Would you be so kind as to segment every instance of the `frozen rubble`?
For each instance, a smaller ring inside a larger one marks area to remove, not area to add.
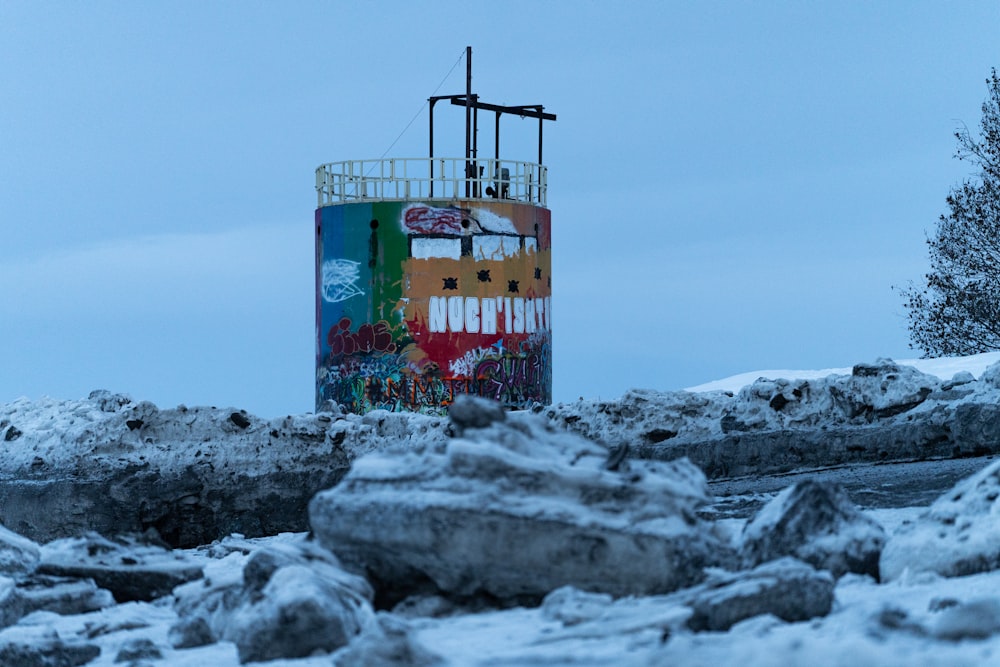
[[[82,400],[22,399],[0,406],[0,525],[41,543],[90,531],[105,535],[154,531],[172,547],[193,547],[234,532],[254,537],[308,529],[308,503],[317,492],[333,487],[347,472],[353,461],[367,453],[392,450],[423,451],[441,446],[465,427],[464,420],[378,410],[363,416],[345,414],[331,404],[329,411],[264,420],[236,408],[188,407],[161,409],[152,403],[101,390]],[[735,392],[662,392],[634,390],[613,401],[579,401],[537,410],[558,430],[575,432],[625,459],[676,460],[686,457],[712,479],[860,462],[943,458],[987,454],[1000,447],[1000,363],[976,376],[962,369],[947,380],[886,360],[854,366],[850,374],[816,378],[759,380]]]
[[[950,491],[934,502],[925,513],[901,526],[881,554],[880,568],[885,578],[890,580],[920,573],[932,573],[949,577],[992,571],[1000,567],[1000,460],[958,484]]]
[[[41,547],[36,572],[40,574],[93,580],[101,588],[111,592],[115,599],[120,602],[139,600],[149,601],[170,593],[175,587],[202,576],[201,564],[169,549],[157,539],[148,536],[120,535],[110,540],[91,531],[78,538],[64,538],[55,540]]]
[[[235,409],[185,408],[167,410],[102,391],[80,401],[22,401],[0,406],[0,545],[0,665],[228,667],[255,663],[278,667],[569,665],[908,665],[992,665],[1000,659],[1000,534],[993,524],[1000,492],[997,463],[958,484],[929,507],[860,511],[833,485],[802,482],[776,495],[750,520],[709,520],[707,476],[677,451],[649,447],[686,441],[758,444],[799,433],[798,446],[824,447],[836,459],[844,442],[902,442],[904,431],[922,437],[932,425],[948,435],[952,455],[982,450],[995,429],[999,368],[942,380],[884,361],[833,378],[759,382],[740,392],[678,395],[677,421],[659,420],[667,403],[636,391],[616,402],[554,406],[531,413],[507,413],[476,401],[457,405],[450,419],[374,412],[361,418],[333,411],[264,421]],[[723,471],[798,465],[763,446]],[[615,414],[626,403],[634,415]]]
[[[152,529],[171,546],[193,547],[234,532],[254,536],[306,529],[307,505],[313,494],[338,482],[357,456],[388,445],[412,443],[415,448],[446,438],[443,418],[381,412],[358,417],[336,411],[263,420],[237,409],[204,407],[160,409],[151,403],[97,390],[84,400],[24,399],[0,406],[0,525],[42,543],[61,537],[77,537],[90,530],[101,534],[142,533]]]
[[[356,461],[350,472],[335,488],[319,493],[310,504],[310,524],[321,544],[377,583],[379,590],[395,597],[421,593],[440,593],[467,598],[485,595],[505,603],[536,601],[559,586],[570,585],[618,596],[664,593],[699,582],[705,567],[725,567],[735,564],[735,554],[713,527],[697,517],[695,510],[709,500],[705,477],[689,462],[616,461],[613,453],[577,435],[554,429],[545,418],[527,413],[506,415],[485,399],[466,397],[455,403],[455,430],[463,434],[423,453],[389,451],[370,454]]]
[[[766,504],[744,528],[741,537],[741,552],[746,566],[753,566],[787,556],[798,558],[837,577],[850,572],[872,576],[876,580],[880,579],[879,560],[887,537],[881,525],[858,510],[841,487],[830,482],[807,479],[788,487]]]
[[[1000,363],[986,368],[978,380],[968,371],[960,370],[947,380],[883,358],[873,363],[855,365],[848,374],[819,378],[775,379],[761,378],[737,391],[703,392],[632,390],[617,400],[582,400],[552,406],[545,412],[554,422],[610,447],[629,446],[631,456],[666,460],[687,457],[712,479],[860,462],[959,457],[1000,452]]]
[[[40,557],[40,548],[32,541],[5,528],[0,525],[0,576],[18,575],[33,572]]]
[[[170,641],[175,648],[190,648],[226,641],[236,644],[240,663],[309,656],[315,652],[329,652],[345,646],[364,629],[374,623],[374,611],[371,604],[372,590],[365,580],[344,571],[331,553],[304,539],[263,547],[244,558],[230,558],[242,563],[241,571],[229,566],[199,582],[193,582],[175,589],[175,607],[179,618],[170,630]]]

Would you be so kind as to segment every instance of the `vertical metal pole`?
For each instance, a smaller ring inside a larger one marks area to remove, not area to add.
[[[544,121],[542,116],[543,106],[538,106],[539,116],[538,152],[538,189],[539,203],[541,203],[542,192],[541,177],[543,154],[542,155],[543,137],[543,130],[542,130]]]
[[[466,152],[465,156],[466,160],[466,197],[470,197],[470,182],[468,179],[470,175],[471,167],[470,159],[471,155],[471,131],[472,77],[472,47],[467,45],[466,52],[467,68],[466,94],[465,98],[466,104],[466,113],[465,140]]]
[[[498,111],[494,113],[496,114],[495,123],[495,158],[498,162],[499,160],[500,153],[499,148],[500,124],[500,117],[501,113]]]
[[[543,142],[542,140],[543,136],[543,125],[544,121],[542,116],[542,112],[545,107],[540,106],[538,107],[539,113],[539,123],[538,146],[538,162],[540,166],[543,164],[542,148]]]
[[[493,186],[496,191],[494,197],[500,199],[503,187],[500,181],[500,177],[502,173],[499,159],[500,157],[499,145],[500,127],[500,121],[501,111],[495,111],[495,160],[493,169],[494,173],[490,176],[494,179]]]
[[[478,105],[473,108],[472,152],[473,164],[473,176],[476,180],[473,189],[473,195],[480,198],[482,186],[480,172],[480,168],[478,162]],[[474,96],[477,103],[478,101],[478,96]]]
[[[436,100],[432,99],[429,102],[429,196],[433,198],[434,190],[434,164],[433,159],[434,155],[433,110]]]

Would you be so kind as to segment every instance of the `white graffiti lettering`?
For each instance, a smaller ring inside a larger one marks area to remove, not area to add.
[[[483,298],[481,304],[481,333],[492,335],[497,333],[497,301],[492,298]]]
[[[464,302],[465,298],[460,296],[448,297],[448,322],[450,330],[454,332],[462,332],[465,328],[464,314],[465,316]]]
[[[443,297],[430,297],[428,317],[429,323],[429,330],[432,332],[442,332],[446,331],[447,325],[447,300]]]
[[[461,357],[450,362],[449,367],[450,371],[455,375],[460,376],[474,376],[476,368],[479,362],[488,357],[495,356],[496,350],[489,348],[480,347],[467,352]]]
[[[462,333],[494,335],[500,332],[499,314],[503,314],[502,333],[532,334],[538,331],[549,331],[551,324],[551,297],[532,299],[517,297],[488,297],[484,298],[455,296],[439,297],[432,296],[429,300],[428,311],[428,328],[431,333]]]

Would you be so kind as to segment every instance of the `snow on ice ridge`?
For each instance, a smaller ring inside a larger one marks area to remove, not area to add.
[[[403,618],[401,614],[382,612],[380,626],[384,636],[395,630],[427,650],[418,664],[465,665],[507,664],[628,665],[714,664],[767,665],[780,664],[839,665],[991,665],[1000,659],[999,574],[996,570],[947,578],[910,566],[888,584],[877,585],[870,578],[846,574],[835,586],[835,604],[829,615],[808,622],[786,623],[766,614],[741,621],[725,632],[695,633],[685,629],[686,608],[669,596],[590,600],[584,615],[553,614],[551,606],[480,612],[454,609],[451,616]],[[166,664],[177,666],[213,664],[222,667],[239,664],[235,646],[227,642],[175,650],[166,641],[167,630],[177,619],[177,612],[161,602],[118,605],[99,611],[62,616],[49,612],[36,612],[0,632],[0,648],[13,641],[38,646],[50,644],[55,633],[62,642],[87,637],[101,648],[101,655],[87,664],[109,667],[140,639],[148,639]],[[941,529],[933,522],[960,527],[1000,510],[988,489],[967,506],[955,498],[961,484],[937,502],[948,509],[914,520],[912,507],[901,511],[926,534]],[[348,652],[281,661],[286,667],[310,667],[366,663],[339,661]],[[232,581],[240,579],[247,557],[213,561],[217,570],[229,572]],[[965,549],[969,541],[954,540],[958,558],[977,559],[977,553]],[[996,473],[985,471],[964,484],[978,487],[983,477]],[[265,539],[245,547],[252,550],[267,544]],[[9,430],[10,423],[0,428],[0,441]]]

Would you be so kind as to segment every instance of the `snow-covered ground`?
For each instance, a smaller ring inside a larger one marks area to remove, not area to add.
[[[85,593],[90,610],[36,611],[15,619],[18,579],[41,564],[76,559],[81,544],[62,539],[41,546],[0,531],[0,622],[0,665],[158,665],[227,667],[238,665],[248,635],[264,633],[265,620],[306,598],[322,608],[328,598],[309,587],[317,581],[334,587],[354,612],[341,621],[360,630],[345,647],[299,658],[281,658],[263,663],[280,667],[371,665],[519,665],[736,665],[880,666],[884,665],[1000,665],[1000,532],[995,526],[1000,507],[1000,467],[993,465],[945,494],[931,507],[864,509],[862,514],[885,529],[881,580],[849,572],[835,581],[830,612],[794,622],[765,613],[740,620],[726,630],[692,630],[692,611],[722,595],[755,594],[783,576],[765,569],[758,579],[743,579],[747,565],[736,575],[713,569],[705,583],[652,595],[610,595],[566,586],[550,591],[539,604],[501,608],[429,594],[412,596],[390,611],[367,608],[364,581],[335,569],[336,559],[303,532],[247,540],[237,535],[197,548],[172,552],[170,569],[189,570],[193,562],[205,575],[153,600],[112,603],[99,590]],[[660,493],[681,517],[707,488],[684,467],[622,463],[612,454],[606,463],[600,450],[528,414],[492,424],[458,423],[453,441],[444,441],[432,419],[422,421],[424,445],[400,454],[413,465],[396,465],[369,445],[358,445],[369,458],[343,486],[374,485],[386,503],[477,492],[449,504],[467,514],[476,501],[493,513],[510,504],[530,511],[517,520],[571,520],[584,525],[603,513],[611,517],[637,515],[614,529],[627,532],[644,523],[658,531],[666,519],[650,517],[648,497],[628,499],[629,492]],[[13,458],[23,431],[36,429],[53,462],[61,461],[61,433],[83,442],[116,411],[96,412],[77,402],[42,402],[47,418],[37,420],[30,401],[0,407],[0,441]],[[744,541],[766,529],[743,532],[747,519],[701,520],[688,517],[685,525],[717,537],[734,555],[745,551]],[[978,378],[1000,353],[967,358],[905,362],[945,380],[965,371]],[[830,371],[758,371],[692,388],[699,391],[736,391],[760,378],[824,378]],[[367,435],[389,428],[397,448],[407,424],[345,419],[345,425]],[[777,525],[788,495],[769,492],[764,525]],[[143,548],[125,545],[119,561],[152,559]],[[856,527],[813,542],[834,549]],[[535,440],[546,444],[534,460],[525,447]],[[323,628],[292,627],[288,633],[323,634]],[[558,571],[563,564],[554,558],[537,566]],[[195,419],[186,409],[178,409],[169,418]],[[84,544],[83,552],[100,552],[103,542]],[[238,417],[227,428],[244,438]],[[289,429],[310,427],[288,417]],[[223,460],[238,463],[242,458],[231,451]],[[218,641],[189,639],[200,632]],[[126,447],[143,448],[137,435]],[[182,624],[189,638],[177,640]],[[481,489],[466,485],[482,478]],[[549,475],[559,482],[544,486]],[[819,572],[819,584],[831,577]]]
[[[691,632],[682,627],[688,610],[666,596],[630,597],[577,602],[577,615],[567,619],[547,606],[455,614],[441,618],[431,617],[396,619],[409,632],[409,641],[440,660],[433,662],[413,660],[368,664],[480,666],[493,665],[624,665],[760,666],[789,665],[868,667],[930,665],[946,667],[998,664],[1000,651],[1000,571],[950,578],[930,574],[908,575],[890,583],[877,584],[869,577],[846,575],[836,584],[834,608],[828,616],[791,624],[770,616],[759,616],[738,623],[727,632]],[[180,667],[224,667],[240,665],[235,645],[225,641],[197,648],[172,649],[167,634],[177,619],[169,598],[154,602],[131,602],[88,614],[63,616],[41,611],[0,632],[0,643],[40,643],[55,636],[68,643],[85,639],[101,648],[101,655],[87,665],[111,667],[123,650],[147,638],[162,658],[137,664],[162,664]],[[247,556],[238,554],[211,561],[208,577],[239,577]],[[314,667],[356,663],[338,663],[338,653],[263,663],[276,666]],[[916,518],[917,509],[872,512],[873,518],[894,525]],[[255,542],[259,545],[305,537],[286,535]],[[190,553],[204,559],[204,549]]]
[[[735,392],[761,378],[794,380],[823,378],[833,375],[851,375],[852,367],[813,370],[764,370],[741,373],[725,378],[708,382],[688,388],[688,392],[700,392],[723,391]],[[1000,361],[1000,352],[990,352],[963,357],[953,357],[895,360],[900,366],[911,366],[924,373],[936,376],[942,380],[951,380],[957,373],[968,372],[978,378],[986,368]]]

